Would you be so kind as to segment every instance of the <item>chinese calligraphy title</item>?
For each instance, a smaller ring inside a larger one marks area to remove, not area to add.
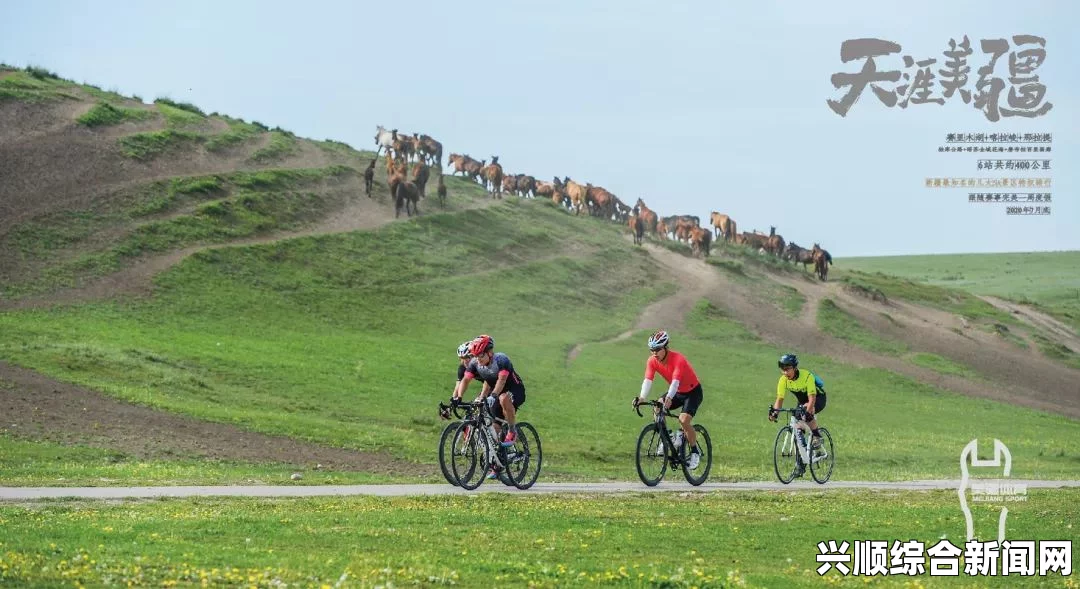
[[[950,38],[948,50],[944,51],[944,68],[939,68],[941,95],[935,93],[938,77],[931,66],[938,62],[935,57],[916,61],[906,54],[902,58],[906,69],[917,66],[913,80],[910,72],[897,70],[879,71],[874,59],[901,53],[901,46],[894,42],[873,38],[850,39],[841,43],[841,62],[846,63],[859,59],[865,59],[862,69],[855,73],[837,72],[830,77],[834,88],[848,87],[848,92],[839,100],[828,99],[827,104],[838,115],[844,118],[868,85],[880,101],[888,107],[931,103],[942,105],[955,95],[982,112],[990,122],[997,122],[1003,117],[1020,117],[1033,118],[1046,114],[1054,105],[1045,100],[1046,88],[1035,71],[1046,60],[1045,39],[1034,35],[1013,35],[1011,47],[1007,39],[981,39],[981,51],[990,56],[988,62],[977,70],[978,77],[974,83],[974,92],[968,88],[970,66],[967,58],[974,52],[966,34],[960,43]],[[998,60],[1008,52],[1008,82],[994,75]],[[1007,106],[1000,104],[1000,97],[1008,86]],[[891,89],[881,82],[895,83]]]

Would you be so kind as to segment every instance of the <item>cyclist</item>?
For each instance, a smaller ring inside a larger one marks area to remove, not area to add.
[[[640,394],[633,401],[634,407],[647,399],[655,373],[659,373],[670,383],[664,402],[664,409],[683,408],[678,417],[684,437],[692,447],[687,466],[692,470],[697,469],[700,459],[700,451],[697,445],[696,433],[692,426],[692,420],[704,399],[701,385],[690,363],[683,354],[669,349],[669,335],[665,330],[658,330],[648,339],[648,347],[651,354],[646,363],[645,374]]]
[[[464,376],[468,364],[471,358],[469,351],[471,340],[467,340],[458,346],[457,351],[459,362],[455,387],[450,399],[450,405],[453,406],[460,402],[460,396],[458,389],[460,383]],[[440,413],[444,418],[449,419],[449,414],[450,408]]]
[[[787,392],[791,392],[807,412],[807,423],[811,430],[811,450],[816,451],[822,446],[816,418],[816,414],[824,410],[827,401],[823,381],[808,369],[799,369],[797,356],[793,354],[784,354],[779,359],[778,366],[782,373],[779,379],[777,387],[777,397],[773,407],[774,410],[769,412],[769,420],[775,422],[777,418],[777,410],[781,408]],[[797,468],[796,476],[800,476],[806,469],[799,458]]]
[[[483,380],[483,387],[477,400],[483,400],[490,396],[494,398],[492,413],[496,418],[505,419],[510,425],[501,444],[505,447],[513,446],[516,439],[516,410],[525,402],[526,392],[522,379],[513,366],[508,356],[501,352],[494,352],[494,339],[488,335],[481,335],[471,341],[469,353],[472,357],[466,366],[462,378],[455,389],[454,396],[460,399],[473,379]],[[499,426],[496,422],[496,432],[499,433]]]

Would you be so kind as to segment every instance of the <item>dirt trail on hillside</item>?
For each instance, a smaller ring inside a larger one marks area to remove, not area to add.
[[[1062,343],[1075,352],[1080,353],[1080,335],[1070,326],[1051,316],[1027,306],[988,295],[978,295],[979,298],[1001,310],[1011,313],[1022,321],[1039,327],[1049,332]]]
[[[860,367],[874,367],[888,370],[924,383],[969,396],[989,399],[1080,418],[1080,373],[1042,357],[1024,357],[1022,362],[1017,360],[1020,349],[994,334],[966,327],[957,315],[899,301],[880,303],[845,291],[839,283],[829,283],[771,272],[750,274],[754,281],[770,281],[797,289],[806,299],[801,315],[795,320],[762,298],[762,284],[751,287],[733,279],[720,269],[653,244],[645,244],[646,248],[662,267],[673,270],[672,278],[680,284],[680,292],[654,304],[638,318],[637,329],[665,328],[674,331],[684,324],[686,315],[700,298],[705,298],[727,311],[752,332],[779,349],[829,356]],[[871,352],[821,332],[816,321],[818,306],[826,296],[882,338],[903,341],[914,350],[931,352],[969,366],[986,378],[987,382],[979,382],[918,366],[901,357]],[[581,351],[579,344],[572,349],[568,363]],[[608,341],[629,337],[630,331]]]
[[[320,463],[326,469],[414,476],[429,476],[437,473],[437,466],[409,463],[382,452],[365,452],[325,446],[284,437],[262,434],[224,424],[210,422],[120,401],[95,391],[51,379],[35,372],[0,361],[0,415],[4,416],[0,432],[18,438],[49,441],[67,445],[89,445],[115,450],[139,459],[173,460],[180,458],[278,463],[290,469],[311,469]]]

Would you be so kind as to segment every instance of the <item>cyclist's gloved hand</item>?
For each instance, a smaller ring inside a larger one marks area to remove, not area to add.
[[[778,414],[778,410],[777,412],[774,408],[770,408],[768,414],[768,419],[773,422],[777,421]]]
[[[457,406],[461,403],[460,399],[452,396],[450,399],[450,403],[451,407],[453,407]]]

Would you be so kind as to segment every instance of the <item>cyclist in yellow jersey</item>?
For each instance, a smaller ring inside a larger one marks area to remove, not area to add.
[[[799,368],[797,355],[792,354],[784,354],[777,363],[782,373],[777,384],[777,398],[772,408],[776,410],[782,408],[786,393],[790,392],[795,395],[799,403],[808,413],[807,423],[812,432],[811,441],[811,449],[815,451],[820,448],[821,443],[816,416],[826,407],[826,395],[823,382],[809,370]],[[769,416],[770,421],[776,421],[777,417],[776,411],[770,411]],[[799,459],[799,468],[800,474],[804,467]]]

